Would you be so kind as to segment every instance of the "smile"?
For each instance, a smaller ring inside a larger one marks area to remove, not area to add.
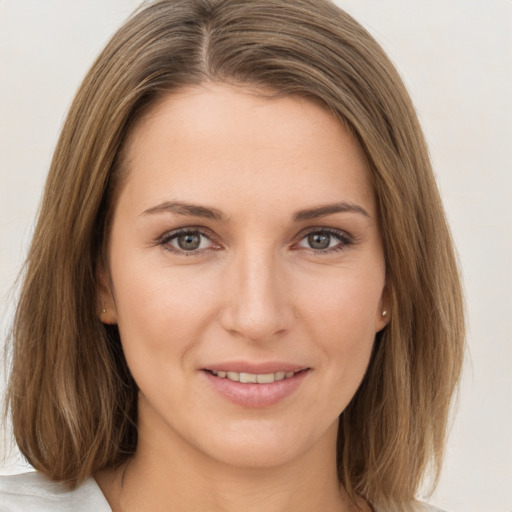
[[[271,364],[261,365],[258,369],[256,365],[240,364],[232,364],[227,366],[220,365],[210,368],[204,369],[203,373],[213,390],[225,399],[234,404],[247,408],[262,408],[275,405],[296,392],[311,371],[311,368],[294,365],[283,365]],[[236,366],[228,370],[229,366]]]
[[[211,373],[217,377],[228,379],[235,382],[248,383],[268,384],[286,379],[292,378],[298,372],[290,371],[287,372],[283,371],[278,371],[273,373],[257,374],[243,372],[225,371],[216,371],[210,370]]]

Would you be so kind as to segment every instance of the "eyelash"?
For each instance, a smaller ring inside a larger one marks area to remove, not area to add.
[[[162,246],[164,250],[177,254],[185,256],[196,256],[210,249],[216,250],[221,246],[212,240],[211,234],[197,228],[191,227],[189,228],[183,228],[170,232],[166,233],[157,240],[157,244]],[[313,228],[301,235],[299,242],[294,244],[294,248],[307,237],[313,234],[323,234],[337,239],[339,243],[333,247],[324,249],[302,248],[315,254],[321,255],[325,255],[341,251],[355,242],[350,235],[343,231],[330,228],[319,227]],[[170,242],[184,235],[199,235],[208,239],[213,246],[201,249],[187,251],[170,246]]]
[[[313,228],[301,236],[299,243],[307,237],[313,234],[325,234],[338,240],[339,243],[333,247],[321,250],[320,249],[306,248],[304,249],[311,251],[315,254],[323,255],[330,254],[337,252],[342,251],[354,243],[354,239],[350,235],[343,231],[330,228],[318,227],[320,228]]]
[[[170,244],[171,241],[185,235],[199,235],[208,239],[213,246],[218,246],[213,248],[214,251],[219,246],[213,242],[210,234],[198,228],[189,227],[191,228],[183,228],[165,234],[158,239],[157,243],[163,247],[163,249],[176,254],[187,256],[196,256],[212,248],[211,247],[188,251],[173,247]]]

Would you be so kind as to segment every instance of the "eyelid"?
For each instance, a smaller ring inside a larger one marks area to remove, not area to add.
[[[335,228],[323,226],[315,226],[302,231],[298,236],[298,242],[294,245],[298,247],[299,250],[305,250],[317,254],[324,255],[345,249],[348,246],[352,245],[355,241],[354,237],[349,233],[347,231]],[[304,240],[305,238],[314,233],[325,233],[339,239],[339,244],[333,247],[324,249],[316,249],[299,246],[298,244]]]
[[[199,255],[210,250],[217,250],[221,248],[221,244],[215,240],[215,236],[210,230],[200,226],[186,226],[167,231],[155,240],[156,245],[162,246],[165,250],[178,255],[190,256]],[[341,229],[324,226],[314,226],[301,231],[296,238],[297,242],[292,244],[292,248],[324,255],[334,252],[342,250],[356,242],[354,237],[346,231]],[[188,251],[171,246],[169,242],[177,237],[188,234],[198,234],[210,240],[211,246],[205,248]],[[323,249],[317,249],[299,246],[300,242],[313,233],[325,233],[337,239],[340,242],[333,247]]]
[[[195,226],[187,226],[168,231],[157,238],[156,244],[162,246],[163,249],[178,255],[190,256],[199,255],[209,250],[216,250],[220,247],[220,243],[216,242],[211,232],[203,227]],[[170,245],[170,241],[180,236],[188,234],[198,234],[208,239],[212,245],[208,247],[196,250],[186,251]]]

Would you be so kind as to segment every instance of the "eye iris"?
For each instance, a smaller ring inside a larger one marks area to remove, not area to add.
[[[183,250],[190,251],[199,248],[201,241],[200,235],[195,233],[190,233],[181,235],[177,238],[178,246]]]
[[[325,249],[329,247],[330,243],[330,235],[325,233],[313,233],[308,236],[308,242],[311,248],[316,249]]]

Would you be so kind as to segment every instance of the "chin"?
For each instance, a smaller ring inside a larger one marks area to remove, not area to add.
[[[295,446],[291,448],[282,445],[282,443],[267,443],[256,440],[248,441],[236,443],[221,447],[208,447],[208,454],[213,459],[224,464],[240,468],[255,469],[268,469],[281,466],[292,461],[300,455],[300,450]]]
[[[332,426],[322,433],[302,430],[303,425],[297,422],[294,426],[299,428],[291,430],[288,422],[287,428],[281,425],[270,424],[258,425],[249,425],[245,422],[221,432],[211,432],[200,449],[212,459],[227,465],[243,468],[252,468],[267,469],[282,466],[300,458],[309,451],[325,446],[330,451],[334,452],[336,444],[337,421]]]

